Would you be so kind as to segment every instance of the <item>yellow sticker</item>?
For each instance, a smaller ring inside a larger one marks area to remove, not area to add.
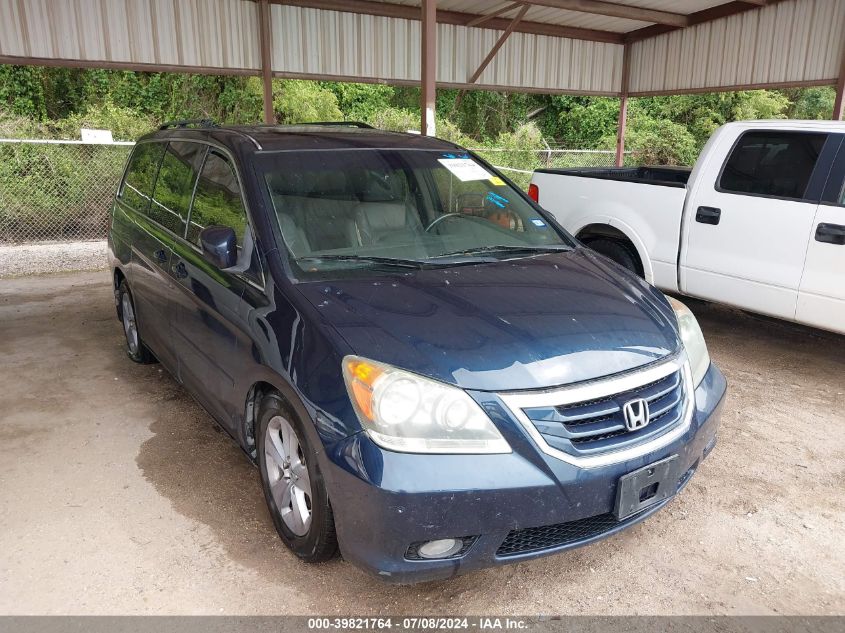
[[[496,186],[503,186],[506,184],[505,183],[501,178],[494,176],[490,178],[489,177],[489,182]]]

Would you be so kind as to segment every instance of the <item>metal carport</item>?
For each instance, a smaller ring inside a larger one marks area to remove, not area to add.
[[[693,92],[828,85],[838,85],[833,118],[842,119],[845,84],[845,3],[840,0],[625,0],[528,0],[493,2],[471,0],[0,0],[0,63],[263,76],[266,122],[273,119],[271,87],[272,77],[340,80],[421,85],[422,132],[434,134],[434,86],[613,96],[621,98],[617,155],[621,159],[628,97]]]

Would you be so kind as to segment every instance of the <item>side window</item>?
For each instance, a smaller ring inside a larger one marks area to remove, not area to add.
[[[767,131],[747,132],[739,139],[727,161],[720,178],[719,189],[724,192],[798,199],[803,198],[813,171],[827,136],[823,134]]]
[[[189,142],[169,142],[164,155],[156,182],[154,195],[148,215],[158,223],[180,236],[184,236],[191,197],[198,170],[205,152],[205,145]]]
[[[165,147],[162,143],[151,142],[136,145],[129,163],[124,181],[118,196],[123,202],[138,212],[146,214],[149,207],[155,181]]]
[[[228,226],[234,229],[238,239],[238,246],[242,245],[246,224],[246,215],[237,178],[233,168],[228,160],[214,150],[209,150],[197,184],[187,235],[189,241],[200,246],[199,235],[206,226],[217,225]]]

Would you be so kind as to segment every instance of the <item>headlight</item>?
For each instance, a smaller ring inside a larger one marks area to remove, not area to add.
[[[710,358],[702,332],[696,318],[685,304],[671,297],[667,297],[677,316],[681,338],[687,353],[690,364],[694,385],[698,386],[708,370],[710,365]]]
[[[511,453],[509,445],[478,404],[463,390],[386,365],[354,356],[348,356],[343,359],[343,373],[349,395],[359,419],[372,440],[386,449],[403,452],[425,453]]]

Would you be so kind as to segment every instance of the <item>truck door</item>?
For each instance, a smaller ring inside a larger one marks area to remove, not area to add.
[[[845,334],[845,142],[843,142],[827,182],[821,203],[818,207],[807,246],[805,267],[799,290],[796,320],[800,322]]]
[[[702,174],[705,184],[696,186],[686,210],[684,240],[680,264],[681,289],[685,293],[786,319],[794,318],[806,251],[818,205],[836,149],[835,143],[829,143],[827,133],[775,130],[753,130],[742,133],[730,149],[722,166],[713,166],[709,173]]]

